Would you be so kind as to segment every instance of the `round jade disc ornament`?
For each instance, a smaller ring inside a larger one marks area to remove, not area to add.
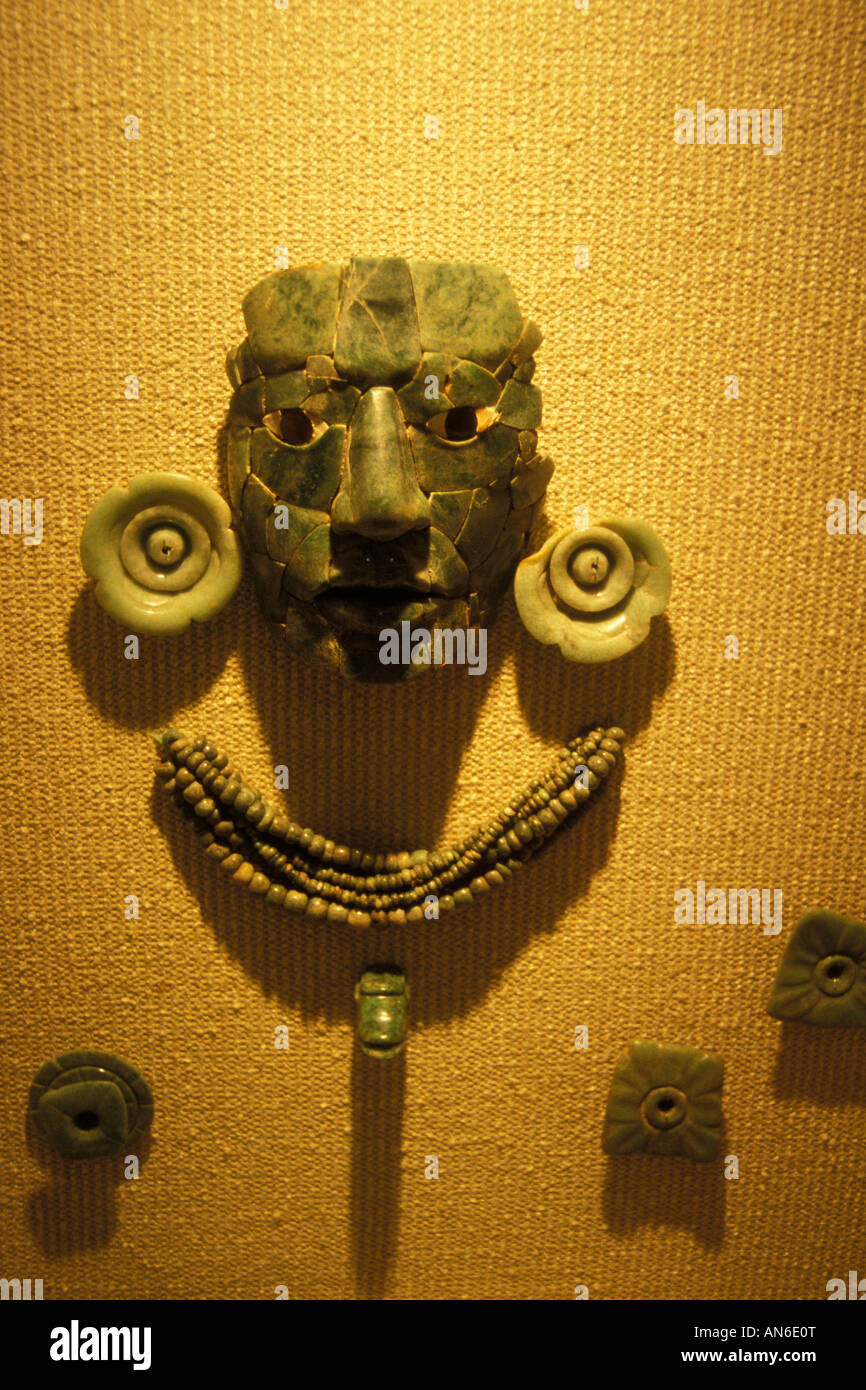
[[[154,1107],[153,1096],[148,1084],[133,1066],[114,1055],[90,1049],[67,1052],[45,1063],[35,1076],[29,1095],[29,1110],[38,1133],[65,1159],[93,1158],[121,1152],[151,1125]]]
[[[80,557],[86,573],[96,582],[96,599],[113,617],[133,631],[154,635],[173,635],[186,629],[191,621],[205,621],[217,615],[236,592],[242,572],[241,550],[237,537],[230,528],[231,514],[228,505],[213,489],[176,473],[147,473],[133,478],[126,488],[114,487],[99,499],[87,519],[80,541]]]
[[[596,663],[614,659],[636,648],[648,635],[651,618],[663,612],[669,597],[671,580],[670,563],[662,543],[650,525],[640,519],[606,516],[584,530],[560,530],[537,552],[519,563],[514,580],[515,602],[524,625],[535,639],[544,644],[555,644],[568,661]]]

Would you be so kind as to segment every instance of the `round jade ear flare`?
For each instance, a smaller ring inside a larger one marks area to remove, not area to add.
[[[171,729],[154,736],[158,749],[157,774],[185,817],[191,822],[205,850],[236,883],[288,911],[353,927],[388,926],[423,920],[472,901],[511,876],[604,784],[620,757],[624,733],[619,727],[595,728],[562,748],[549,772],[528,784],[490,824],[473,832],[456,847],[443,850],[379,854],[343,846],[294,823],[245,783],[235,766],[205,738],[188,739]]]
[[[557,645],[564,658],[575,662],[598,663],[620,656],[636,648],[648,635],[651,618],[663,612],[669,596],[671,580],[670,564],[665,549],[652,527],[637,518],[606,517],[584,530],[560,530],[540,550],[519,563],[514,580],[515,601],[523,624],[540,643]]]
[[[174,635],[186,629],[192,620],[204,621],[218,614],[238,588],[242,567],[240,545],[232,529],[230,508],[213,489],[176,473],[152,473],[135,476],[125,488],[112,488],[97,501],[84,525],[79,552],[85,572],[96,581],[96,597],[103,608],[132,631],[152,635]]]
[[[131,1064],[111,1054],[87,1049],[67,1052],[45,1063],[36,1074],[29,1094],[29,1110],[37,1132],[65,1159],[96,1158],[124,1151],[150,1125],[153,1115],[153,1097],[147,1082]]]

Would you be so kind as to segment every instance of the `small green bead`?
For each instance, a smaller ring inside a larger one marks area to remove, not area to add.
[[[237,775],[233,775],[230,779],[226,787],[220,794],[219,799],[222,803],[227,805],[234,804],[235,799],[240,792],[243,786],[241,779]]]

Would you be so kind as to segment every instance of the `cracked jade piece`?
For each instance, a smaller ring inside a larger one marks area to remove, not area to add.
[[[226,360],[234,391],[227,422],[228,484],[231,504],[248,551],[259,604],[266,616],[280,626],[291,649],[312,653],[346,675],[370,681],[399,680],[429,668],[430,662],[384,665],[380,659],[383,630],[431,631],[487,625],[522,553],[554,465],[536,450],[542,396],[531,380],[541,332],[523,316],[503,271],[477,263],[355,256],[348,264],[307,265],[270,274],[250,291],[242,304],[248,337]]]
[[[236,592],[242,572],[241,548],[232,529],[230,509],[215,490],[177,473],[149,473],[135,476],[126,487],[113,487],[98,500],[87,518],[80,541],[80,556],[84,570],[96,583],[96,598],[104,609],[130,630],[151,635],[173,635],[184,631],[192,621],[206,621],[218,614]]]
[[[92,1050],[69,1051],[48,1062],[39,1070],[30,1089],[29,1108],[37,1131],[66,1159],[97,1157],[119,1152],[150,1125],[153,1115],[153,1098],[149,1087],[137,1070],[124,1061],[110,1054]]]
[[[863,923],[826,910],[815,909],[806,913],[797,924],[787,945],[778,969],[767,1007],[770,1015],[781,1020],[791,1020],[823,1026],[866,1026],[866,927]]]
[[[651,526],[640,519],[605,516],[584,530],[561,530],[548,540],[541,550],[520,562],[514,578],[514,594],[520,617],[530,634],[543,644],[555,644],[566,659],[586,664],[612,660],[638,647],[648,635],[651,618],[664,611],[669,596],[671,581],[670,564],[665,549]]]
[[[636,1041],[625,1049],[617,1064],[607,1104],[602,1141],[603,1151],[613,1156],[640,1153],[683,1156],[698,1161],[710,1161],[718,1155],[722,1121],[721,1096],[723,1077],[723,1058],[683,1045],[664,1045],[649,1041]]]
[[[375,967],[365,971],[355,987],[355,997],[358,1007],[358,1034],[361,1047],[366,1055],[389,1059],[402,1051],[406,1041],[409,989],[404,973],[392,967]]]

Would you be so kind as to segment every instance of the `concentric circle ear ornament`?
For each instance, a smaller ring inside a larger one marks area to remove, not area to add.
[[[815,909],[806,913],[797,924],[782,957],[767,1006],[768,1013],[775,1018],[825,1026],[866,1026],[866,924],[826,910]]]
[[[583,530],[560,530],[537,552],[519,563],[514,580],[515,601],[524,626],[541,644],[556,644],[566,660],[583,663],[597,663],[611,660],[636,648],[648,635],[651,618],[663,612],[670,594],[671,576],[668,555],[651,525],[637,518],[604,517]]]
[[[140,474],[125,487],[114,487],[103,495],[90,512],[82,532],[79,552],[84,570],[96,583],[96,599],[110,615],[136,632],[152,635],[173,635],[184,631],[192,621],[206,621],[218,614],[236,592],[242,573],[241,545],[232,529],[230,507],[214,490],[182,475],[167,472]]]
[[[147,1083],[133,1066],[112,1054],[87,1049],[67,1052],[43,1065],[35,1076],[29,1095],[29,1108],[36,1130],[65,1159],[100,1157],[121,1151],[150,1126],[153,1116],[153,1096]]]

